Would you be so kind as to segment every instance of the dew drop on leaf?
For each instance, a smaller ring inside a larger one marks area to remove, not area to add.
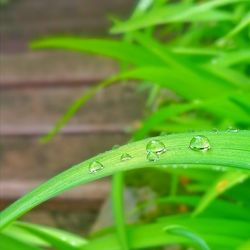
[[[133,158],[132,157],[130,154],[126,153],[124,153],[123,155],[122,153],[120,160],[123,161],[127,161]]]
[[[196,135],[198,136],[195,136],[191,139],[189,147],[190,147],[190,149],[197,151],[207,151],[211,148],[210,143],[207,137],[200,135]]]
[[[239,131],[239,129],[231,127],[230,126],[227,130],[227,132],[232,133],[238,133]]]
[[[154,162],[158,160],[159,159],[159,155],[157,153],[153,152],[148,152],[147,155],[147,160],[150,161]]]
[[[165,147],[164,143],[160,142],[162,141],[156,140],[152,140],[148,142],[146,146],[146,151],[149,153],[154,153],[158,155],[159,155],[165,152],[166,151],[166,147]]]
[[[91,174],[95,173],[104,169],[104,167],[101,163],[97,161],[93,161],[93,162],[89,164],[89,171]]]

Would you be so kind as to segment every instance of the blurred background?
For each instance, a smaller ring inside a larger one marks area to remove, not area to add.
[[[0,85],[1,91],[0,130],[1,134],[0,151],[0,186],[1,190],[0,209],[2,209],[35,186],[72,165],[110,148],[116,144],[126,143],[129,137],[128,127],[141,118],[145,99],[142,93],[135,92],[133,85],[125,84],[115,85],[98,93],[85,107],[80,110],[58,136],[45,145],[38,142],[40,136],[48,132],[70,104],[86,90],[107,76],[116,71],[117,66],[113,61],[99,57],[88,56],[77,53],[50,51],[32,51],[29,47],[30,42],[34,39],[54,34],[64,34],[81,35],[95,37],[106,36],[109,24],[107,16],[114,13],[121,17],[127,17],[133,6],[133,0],[107,0],[103,1],[95,0],[62,0],[58,1],[38,0],[11,0],[1,2],[0,16],[1,24],[0,32],[1,40],[1,74]],[[90,226],[95,221],[97,213],[109,190],[109,181],[103,180],[73,190],[57,198],[45,203],[24,216],[24,220],[55,226],[73,231],[88,231]]]

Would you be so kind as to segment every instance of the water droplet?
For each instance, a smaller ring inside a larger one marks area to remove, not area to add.
[[[158,155],[159,155],[165,152],[166,151],[166,147],[165,146],[161,141],[157,140],[152,140],[148,142],[146,146],[146,151],[149,153],[154,153]]]
[[[190,149],[197,151],[208,151],[211,147],[209,141],[207,137],[200,135],[196,135],[198,136],[194,136],[191,140],[190,145],[189,144]]]
[[[230,126],[227,130],[227,132],[235,133],[239,132],[239,129],[231,127]]]
[[[123,155],[122,153],[120,160],[122,161],[126,161],[132,159],[132,156],[130,154],[124,153]]]
[[[95,173],[104,169],[104,167],[100,162],[96,161],[95,161],[91,163],[90,162],[89,168],[89,172],[92,173],[90,174]]]
[[[159,155],[157,153],[153,152],[148,152],[147,155],[147,160],[155,162],[156,161],[159,159]]]

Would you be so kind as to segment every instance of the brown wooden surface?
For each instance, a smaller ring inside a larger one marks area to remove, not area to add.
[[[100,206],[109,193],[110,188],[110,184],[108,180],[102,180],[80,186],[76,188],[66,192],[52,199],[38,207],[38,210],[44,209],[49,210],[68,211],[72,210],[77,211],[81,211],[85,209],[97,210]],[[1,180],[1,196],[0,209],[4,208],[19,198],[23,195],[37,186],[42,182],[33,180],[31,181],[26,181],[16,180],[15,182],[5,181]]]
[[[58,136],[47,144],[38,144],[38,137],[50,129],[73,101],[87,91],[90,86],[113,74],[117,71],[117,64],[109,59],[75,53],[58,51],[32,51],[28,49],[29,42],[33,39],[56,34],[70,34],[84,36],[107,36],[107,30],[110,24],[106,17],[114,13],[118,16],[123,17],[128,16],[134,0],[63,0],[57,1],[41,0],[11,0],[10,4],[0,10],[0,35],[1,39],[0,60],[0,208],[4,207],[38,184],[38,180],[43,181],[66,169],[70,166],[109,149],[115,144],[125,144],[129,138],[128,127],[133,126],[143,115],[143,109],[145,101],[145,93],[136,92],[136,83],[124,84],[116,84],[104,90],[98,92],[74,117]],[[50,225],[77,232],[87,232],[96,217],[98,209],[108,194],[109,188],[108,179],[81,187],[47,202],[25,215],[24,219],[28,221]]]
[[[45,36],[59,34],[70,34],[88,36],[100,36],[107,35],[111,23],[108,19],[108,15],[115,15],[121,17],[127,17],[134,2],[133,0],[61,0],[57,1],[45,0],[11,0],[9,4],[5,7],[0,9],[0,34],[2,43],[1,48],[1,52],[9,52],[13,53],[27,50],[29,42],[33,39]]]
[[[4,54],[0,55],[0,70],[1,74],[0,81],[0,89],[20,88],[53,87],[61,87],[68,86],[72,87],[77,86],[83,86],[95,84],[109,76],[116,73],[118,68],[115,62],[106,58],[77,53],[75,52],[61,52],[52,50],[50,51],[30,51],[25,53],[11,54]]]

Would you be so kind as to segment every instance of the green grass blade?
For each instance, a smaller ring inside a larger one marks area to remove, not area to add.
[[[147,160],[146,145],[152,139],[150,138],[128,144],[104,153],[78,164],[72,167],[42,184],[32,191],[24,196],[0,213],[0,229],[2,229],[13,221],[27,212],[31,209],[45,201],[65,191],[78,185],[90,182],[116,173],[122,171],[146,167],[151,167],[164,165],[184,164],[205,165],[212,168],[216,165],[250,170],[250,131],[228,132],[229,131],[216,133],[210,132],[199,132],[175,134],[156,138],[164,143],[167,149],[165,153],[161,155],[158,161],[152,162]],[[198,134],[206,136],[210,140],[211,149],[207,153],[194,151],[189,148],[191,139]],[[90,165],[97,161],[100,162],[103,167],[95,173],[91,173],[89,169]],[[133,158],[127,161],[121,161],[120,158],[123,153],[129,153]]]
[[[0,234],[0,248],[4,250],[40,250],[42,249],[25,243],[20,240],[18,240],[10,236],[4,235],[5,234]]]
[[[136,18],[132,18],[125,22],[115,25],[111,30],[112,33],[118,33],[130,31],[148,27],[150,26],[167,23],[176,22],[191,22],[210,21],[214,21],[229,20],[232,18],[228,12],[216,10],[215,8],[225,5],[237,3],[240,1],[243,2],[247,0],[222,0],[218,1],[214,0],[213,1],[205,2],[198,4],[192,4],[194,5],[184,3],[174,4],[169,4],[161,8],[155,10],[149,11],[143,15]]]
[[[52,37],[50,38],[46,38],[35,41],[32,42],[31,47],[34,49],[61,49],[65,50],[81,52],[94,54],[101,55],[113,58],[123,62],[130,63],[138,65],[142,65],[150,63],[159,65],[159,64],[163,63],[153,55],[137,45],[124,41],[119,41],[104,39],[90,39],[78,37]]]
[[[173,104],[165,107],[160,108],[146,119],[146,120],[143,121],[142,126],[141,128],[137,130],[133,136],[133,139],[136,140],[144,138],[149,132],[159,124],[165,121],[169,118],[191,110],[195,108],[197,106],[194,102],[189,104]]]
[[[142,249],[152,247],[157,247],[177,243],[186,246],[194,246],[194,242],[181,236],[167,235],[163,228],[173,225],[180,224],[187,228],[198,233],[210,245],[212,250],[234,250],[246,240],[249,234],[248,232],[250,228],[248,222],[233,220],[223,220],[215,218],[197,219],[199,218],[187,218],[187,216],[176,216],[171,218],[167,217],[166,216],[165,221],[144,225],[138,225],[128,226],[128,232],[132,249]],[[84,250],[120,250],[120,244],[114,233],[110,233],[95,239],[85,246]]]
[[[49,247],[50,245],[47,241],[43,240],[39,237],[15,225],[16,224],[15,222],[13,223],[5,229],[4,234],[8,236],[10,236],[16,239],[24,242],[30,245],[32,245],[40,247]]]
[[[235,27],[234,28],[234,29],[229,32],[224,39],[226,38],[227,39],[232,37],[239,33],[240,31],[247,27],[249,27],[250,23],[250,15],[249,13],[244,17],[243,17],[240,23]]]
[[[182,236],[186,238],[190,239],[198,246],[200,250],[210,250],[210,248],[204,240],[199,236],[195,233],[184,227],[177,225],[173,225],[165,228],[164,229],[166,232],[172,234]]]
[[[208,190],[201,200],[197,207],[196,208],[193,214],[195,216],[199,214],[206,209],[206,208],[215,198],[228,189],[240,183],[248,178],[249,178],[249,174],[239,172],[239,173],[232,171],[233,172],[230,171],[221,176]]]
[[[205,216],[218,216],[221,218],[233,219],[250,220],[250,216],[248,211],[247,208],[235,205],[235,204],[230,202],[216,199],[213,203],[212,202],[208,208],[207,208],[205,212]],[[199,204],[200,200],[200,196],[196,196],[192,195],[193,196],[186,196],[166,197],[160,198],[155,200],[156,203],[163,204],[167,203],[170,204],[184,204],[190,207],[194,208]],[[147,202],[141,206],[147,206]]]
[[[37,236],[46,241],[52,246],[60,250],[71,250],[78,249],[87,243],[85,240],[72,234],[65,232],[61,230],[49,228],[44,226],[34,225],[27,223],[17,223],[17,226],[36,236]]]
[[[112,84],[117,80],[117,76],[113,76],[105,80],[97,85],[98,86],[91,87],[86,91],[69,106],[67,110],[59,119],[49,133],[41,137],[40,142],[45,143],[46,143],[52,139],[55,135],[59,133],[59,132],[63,127],[76,113],[85,103],[99,91],[108,86]]]
[[[118,238],[121,244],[121,246],[122,250],[129,250],[129,244],[126,231],[126,225],[124,215],[125,215],[124,210],[124,192],[123,173],[121,172],[114,175],[112,181],[112,202],[113,214]]]

